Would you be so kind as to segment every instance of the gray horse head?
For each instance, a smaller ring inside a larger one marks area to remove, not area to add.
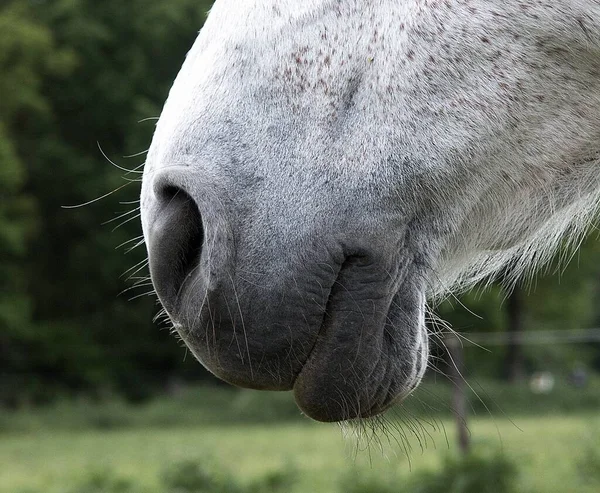
[[[584,224],[597,203],[600,187],[600,4],[593,0],[568,2],[486,1],[313,0],[302,2],[266,0],[217,0],[168,97],[149,152],[142,187],[142,219],[154,287],[175,328],[199,361],[220,378],[239,386],[262,389],[292,390],[303,412],[318,420],[331,421],[376,415],[417,387],[427,365],[426,301],[449,289],[466,286],[511,263],[520,272],[526,265],[544,260],[565,232]]]

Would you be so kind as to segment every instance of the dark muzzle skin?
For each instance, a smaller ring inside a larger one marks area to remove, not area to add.
[[[153,176],[153,195],[142,207],[149,220],[145,229],[151,276],[160,300],[181,337],[200,362],[219,378],[238,386],[257,389],[293,390],[299,407],[309,416],[319,421],[337,421],[378,414],[415,387],[424,369],[422,358],[427,346],[422,325],[424,301],[416,267],[402,242],[392,246],[381,232],[369,230],[358,218],[349,216],[340,222],[335,214],[319,214],[320,220],[309,225],[289,212],[286,226],[264,227],[264,222],[240,214],[241,207],[215,184],[204,187],[191,167],[172,167]]]

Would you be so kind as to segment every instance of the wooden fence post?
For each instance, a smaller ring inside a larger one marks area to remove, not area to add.
[[[446,339],[446,345],[449,355],[450,374],[453,385],[452,405],[455,415],[457,430],[457,435],[459,450],[464,454],[468,453],[470,444],[470,440],[467,422],[466,385],[464,374],[464,361],[463,346],[457,335],[453,334],[449,334]]]

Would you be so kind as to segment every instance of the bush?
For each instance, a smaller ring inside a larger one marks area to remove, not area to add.
[[[217,474],[212,467],[205,465],[206,461],[202,464],[196,460],[188,459],[170,464],[164,471],[162,475],[162,481],[165,487],[165,493],[210,493],[237,492],[239,489],[232,478]]]
[[[465,457],[447,456],[441,469],[433,471],[413,474],[403,476],[393,471],[384,475],[367,474],[363,471],[352,471],[341,479],[339,493],[512,493],[517,491],[517,468],[514,462],[500,452],[486,453],[479,451],[471,453]]]
[[[162,475],[162,482],[165,493],[287,493],[292,490],[297,477],[296,467],[290,466],[268,473],[248,486],[244,488],[231,473],[218,466],[210,459],[201,461],[191,459],[186,459],[172,464],[165,469]]]
[[[118,476],[111,469],[99,469],[93,471],[78,484],[68,491],[68,493],[132,493],[135,491],[133,482],[129,479]]]
[[[296,469],[293,465],[289,465],[281,469],[272,471],[271,471],[258,480],[251,484],[248,489],[248,493],[287,493],[292,490],[295,483],[296,483],[298,474]]]
[[[472,452],[464,457],[447,456],[441,471],[431,472],[422,474],[420,478],[416,478],[410,491],[416,493],[508,493],[515,492],[518,474],[516,464],[500,451],[492,454],[487,454],[479,452]]]
[[[598,444],[600,444],[600,432],[591,433],[591,438],[588,437],[587,444],[584,449],[582,457],[578,460],[576,465],[580,476],[584,483],[591,484],[596,484],[600,485],[600,448]]]
[[[354,471],[344,476],[340,482],[339,493],[402,493],[403,491],[410,492],[402,489],[403,483],[397,474],[393,474],[382,476],[378,476],[374,474],[366,474],[365,471]]]

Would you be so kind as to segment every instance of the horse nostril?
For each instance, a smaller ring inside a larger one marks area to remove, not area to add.
[[[182,287],[186,280],[199,266],[204,236],[202,221],[197,205],[190,195],[184,189],[171,185],[166,185],[158,189],[154,188],[159,205],[154,222],[150,224],[148,240],[149,263],[152,280],[157,293],[161,301],[168,312],[172,312],[177,306],[177,301]]]

